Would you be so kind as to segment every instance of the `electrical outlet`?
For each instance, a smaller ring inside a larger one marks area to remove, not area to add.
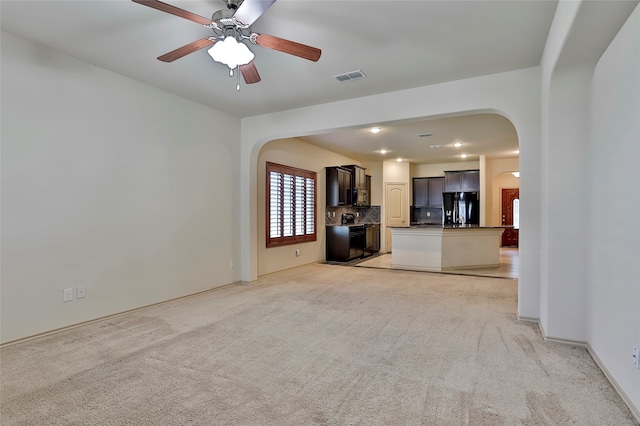
[[[640,351],[638,346],[634,344],[633,349],[633,362],[636,369],[640,369]]]
[[[231,260],[230,261],[230,267],[233,268],[235,267],[235,264],[233,259]]]
[[[73,300],[73,288],[65,288],[63,291],[63,302],[67,302]]]
[[[86,296],[86,290],[85,286],[79,286],[78,288],[77,286],[76,296],[78,299],[83,298]]]
[[[300,249],[296,249],[295,253],[297,257],[298,256],[300,255]]]

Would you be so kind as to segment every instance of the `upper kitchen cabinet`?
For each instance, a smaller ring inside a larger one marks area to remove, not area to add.
[[[442,207],[443,198],[442,195],[444,188],[444,183],[445,179],[440,177],[434,177],[430,178],[413,178],[413,203],[414,207]]]
[[[462,171],[445,171],[444,184],[444,192],[475,192],[480,191],[480,185],[479,170],[466,170]]]
[[[345,206],[351,204],[352,186],[352,174],[350,170],[340,167],[326,167],[326,206]]]
[[[463,176],[462,171],[445,171],[445,187],[444,192],[462,192],[462,180]]]
[[[480,177],[479,170],[469,170],[463,172],[463,177],[462,182],[463,186],[462,188],[462,192],[475,192],[480,191]]]
[[[443,196],[442,196],[444,189],[444,178],[429,178],[428,185],[428,207],[442,207],[443,203]]]
[[[367,189],[366,184],[366,168],[356,165],[343,165],[342,167],[351,171],[352,175],[351,174],[352,180],[352,188],[355,189],[363,189],[363,190]]]

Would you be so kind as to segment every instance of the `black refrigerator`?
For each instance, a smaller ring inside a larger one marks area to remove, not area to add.
[[[479,225],[479,192],[445,192],[443,195],[443,212],[444,210],[443,221],[444,225]]]

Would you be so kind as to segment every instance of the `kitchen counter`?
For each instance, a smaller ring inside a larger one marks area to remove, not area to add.
[[[327,224],[324,226],[328,227],[345,226],[353,227],[351,226],[361,226],[380,225],[380,223],[368,222],[366,223],[360,223],[340,224],[341,223],[333,224]]]
[[[472,225],[413,225],[409,227],[392,227],[392,268],[432,271],[440,271],[450,269],[479,268],[499,266],[499,250],[504,227],[491,227]]]
[[[426,223],[412,222],[410,226],[412,228],[433,228],[456,229],[482,228],[487,229],[503,229],[509,226],[490,226],[468,225],[458,225],[452,224],[448,225],[438,224],[430,224]],[[405,227],[397,227],[400,228],[407,228]]]

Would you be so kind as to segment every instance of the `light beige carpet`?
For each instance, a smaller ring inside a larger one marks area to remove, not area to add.
[[[625,405],[583,348],[543,341],[535,324],[515,320],[517,281],[513,280],[335,266],[318,264],[301,267],[261,278],[258,283],[235,285],[5,347],[1,351],[1,425],[478,425],[637,425]]]

